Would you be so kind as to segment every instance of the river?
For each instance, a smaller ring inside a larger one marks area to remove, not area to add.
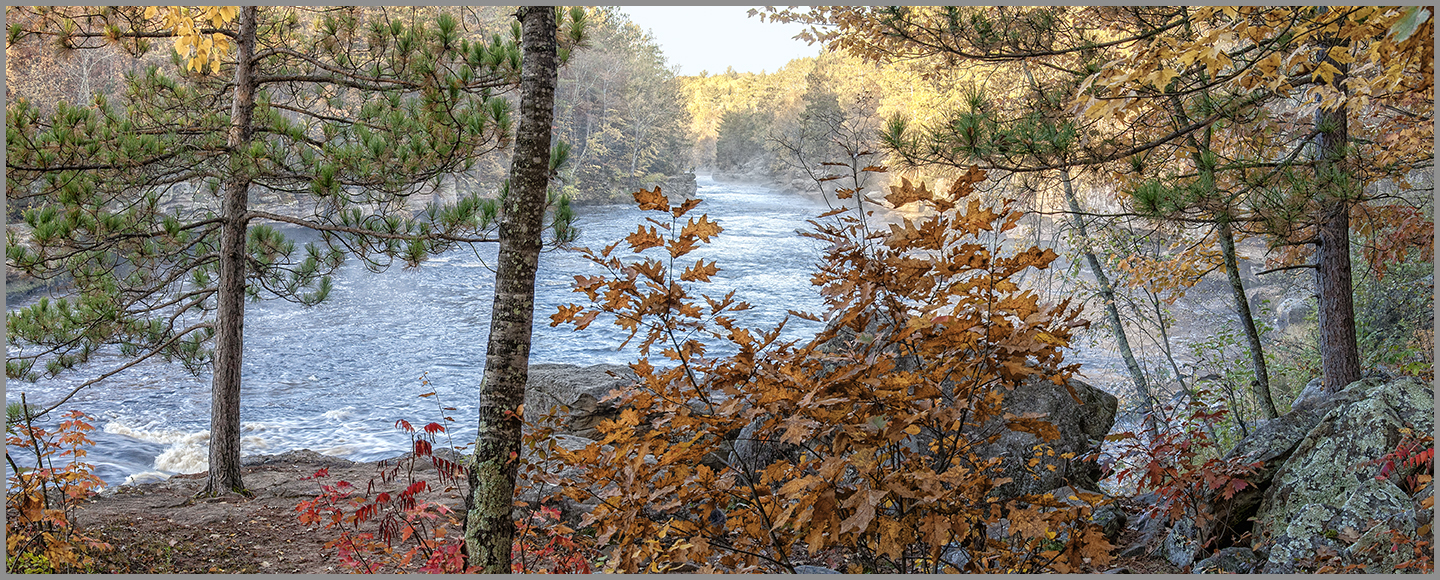
[[[445,252],[416,269],[372,273],[352,259],[337,277],[334,292],[324,304],[308,308],[280,301],[247,302],[242,397],[242,455],[253,455],[307,449],[363,462],[392,457],[408,450],[408,439],[393,427],[398,418],[421,424],[441,417],[436,403],[451,407],[460,427],[452,435],[457,443],[473,441],[476,393],[484,363],[493,291],[494,244]],[[194,377],[177,364],[148,361],[78,393],[63,409],[80,409],[96,418],[95,447],[87,458],[107,484],[152,480],[206,469],[210,395],[208,376]],[[818,198],[773,192],[766,187],[717,183],[702,175],[697,195],[706,201],[696,209],[721,224],[725,232],[696,255],[718,260],[722,270],[708,290],[716,297],[731,290],[754,306],[743,321],[753,326],[777,324],[789,309],[819,311],[821,299],[809,282],[811,268],[821,256],[817,242],[796,233],[828,207]],[[549,318],[561,304],[584,303],[585,297],[570,290],[574,275],[601,272],[575,251],[557,250],[542,254],[536,289],[536,322],[531,362],[585,364],[631,362],[638,356],[633,346],[618,351],[622,332],[603,318],[582,332],[549,326]],[[580,207],[577,224],[583,233],[575,245],[599,248],[626,235],[652,213],[626,205]],[[53,401],[122,359],[101,354],[86,368],[35,383],[9,382],[6,401],[17,401],[22,390],[33,404]],[[1083,347],[1079,359],[1095,371],[1113,375],[1108,354]],[[802,338],[819,330],[819,324],[793,319],[786,338]],[[433,390],[435,399],[417,396]]]

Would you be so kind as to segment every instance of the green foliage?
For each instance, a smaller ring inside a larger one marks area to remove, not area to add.
[[[1434,300],[1433,263],[1421,260],[1409,260],[1390,265],[1385,276],[1381,279],[1365,269],[1358,269],[1355,278],[1355,295],[1356,331],[1363,363],[1368,367],[1381,367],[1409,375],[1424,377],[1433,376],[1433,352],[1425,340],[1433,340],[1433,306]]]
[[[1210,423],[1210,433],[1217,437],[1216,445],[1226,450],[1249,433],[1249,425],[1264,416],[1250,386],[1255,379],[1255,370],[1251,363],[1248,341],[1235,322],[1228,319],[1221,322],[1211,333],[1187,345],[1193,361],[1189,366],[1193,386],[1223,398],[1227,413]],[[1255,320],[1262,339],[1272,330],[1263,320]],[[1287,403],[1294,397],[1281,397]]]
[[[754,109],[734,110],[724,113],[717,128],[717,133],[715,157],[716,168],[725,171],[734,171],[741,170],[753,161],[763,157],[765,151],[766,127],[771,121],[769,116],[755,108]]]
[[[689,115],[680,96],[680,85],[655,40],[615,7],[585,7],[587,49],[576,53],[560,72],[556,93],[555,124],[557,137],[573,144],[570,169],[559,175],[574,187],[574,201],[609,201],[646,184],[646,175],[676,175],[689,169],[687,157],[690,148]]]
[[[96,95],[92,103],[43,108],[22,94],[7,101],[7,203],[23,210],[24,229],[7,227],[6,267],[42,280],[70,278],[73,297],[13,311],[7,316],[7,377],[33,380],[70,369],[108,345],[129,357],[174,359],[197,372],[208,363],[219,285],[221,233],[231,227],[245,228],[245,293],[253,299],[277,298],[312,306],[333,291],[332,276],[350,255],[377,271],[398,261],[410,267],[461,244],[494,240],[495,201],[464,193],[450,206],[424,202],[447,174],[468,168],[476,159],[508,146],[513,123],[505,92],[518,81],[520,53],[513,36],[464,32],[455,16],[443,10],[346,8],[319,11],[281,7],[259,10],[252,134],[232,136],[232,108],[242,96],[232,87],[236,64],[229,58],[215,74],[138,62],[114,95]],[[137,7],[108,10],[72,7],[55,10],[14,11],[15,43],[60,36],[84,51],[102,50],[93,38],[75,32],[102,29],[121,42],[157,32]],[[567,45],[584,42],[585,13],[562,12]],[[239,215],[230,215],[221,202],[236,187],[250,200]],[[568,204],[553,227],[562,241],[573,238]],[[320,232],[318,241],[302,245],[293,241],[296,229]]]

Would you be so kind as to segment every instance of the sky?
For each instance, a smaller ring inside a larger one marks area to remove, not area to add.
[[[679,68],[679,75],[697,75],[703,70],[713,74],[723,73],[728,65],[738,72],[774,72],[793,59],[818,55],[821,47],[791,38],[804,29],[804,25],[763,22],[747,15],[750,6],[623,6],[619,9],[629,15],[632,22],[650,31],[666,56],[668,65]]]

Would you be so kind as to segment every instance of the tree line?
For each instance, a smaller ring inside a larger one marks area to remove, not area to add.
[[[1224,274],[1248,356],[1251,403],[1267,418],[1279,414],[1263,338],[1241,276],[1239,244],[1249,237],[1265,243],[1270,273],[1308,270],[1315,276],[1317,367],[1321,389],[1333,392],[1360,378],[1362,366],[1393,362],[1429,374],[1428,339],[1410,311],[1398,320],[1368,311],[1367,292],[1401,276],[1426,283],[1412,264],[1433,262],[1433,19],[1424,8],[1092,7],[841,7],[764,10],[762,19],[811,24],[807,36],[832,51],[765,75],[734,73],[676,78],[652,39],[613,8],[7,8],[7,157],[7,268],[42,278],[69,276],[72,294],[7,314],[7,378],[35,380],[80,366],[102,348],[116,348],[130,358],[80,389],[155,356],[213,372],[210,470],[201,494],[245,493],[239,458],[240,377],[245,298],[276,298],[314,305],[329,295],[332,275],[348,257],[375,269],[418,264],[459,244],[498,243],[501,248],[468,504],[467,551],[472,566],[508,572],[513,497],[539,249],[574,239],[572,200],[605,200],[697,166],[776,179],[828,180],[834,165],[883,153],[901,176],[940,176],[970,188],[979,167],[997,192],[1026,194],[1037,223],[1064,226],[1141,401],[1155,400],[1154,371],[1132,349],[1138,329],[1153,328],[1177,381],[1182,379],[1167,333],[1176,321],[1162,306],[1213,270]],[[318,231],[321,241],[299,248],[283,228]],[[480,183],[449,199],[435,195],[447,181]]]

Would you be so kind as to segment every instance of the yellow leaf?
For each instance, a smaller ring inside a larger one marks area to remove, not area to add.
[[[158,7],[154,6],[149,6],[144,9],[143,17],[146,19],[150,19],[155,17],[158,13]]]
[[[921,427],[918,425],[909,425],[905,430],[906,433],[913,436],[915,435],[919,435],[921,431]]]
[[[1046,332],[1042,331],[1036,334],[1036,339],[1046,344],[1059,347],[1063,347],[1068,345],[1068,341],[1052,335]]]
[[[1340,72],[1336,67],[1327,62],[1321,61],[1312,75],[1312,80],[1321,79],[1328,85],[1333,84],[1333,77]]]
[[[1179,72],[1168,68],[1163,68],[1152,73],[1146,77],[1146,80],[1152,82],[1154,87],[1161,90],[1165,89],[1173,78],[1179,76]]]
[[[1341,45],[1332,47],[1328,51],[1329,58],[1340,64],[1350,64],[1355,62],[1355,58],[1351,54],[1348,46]]]

